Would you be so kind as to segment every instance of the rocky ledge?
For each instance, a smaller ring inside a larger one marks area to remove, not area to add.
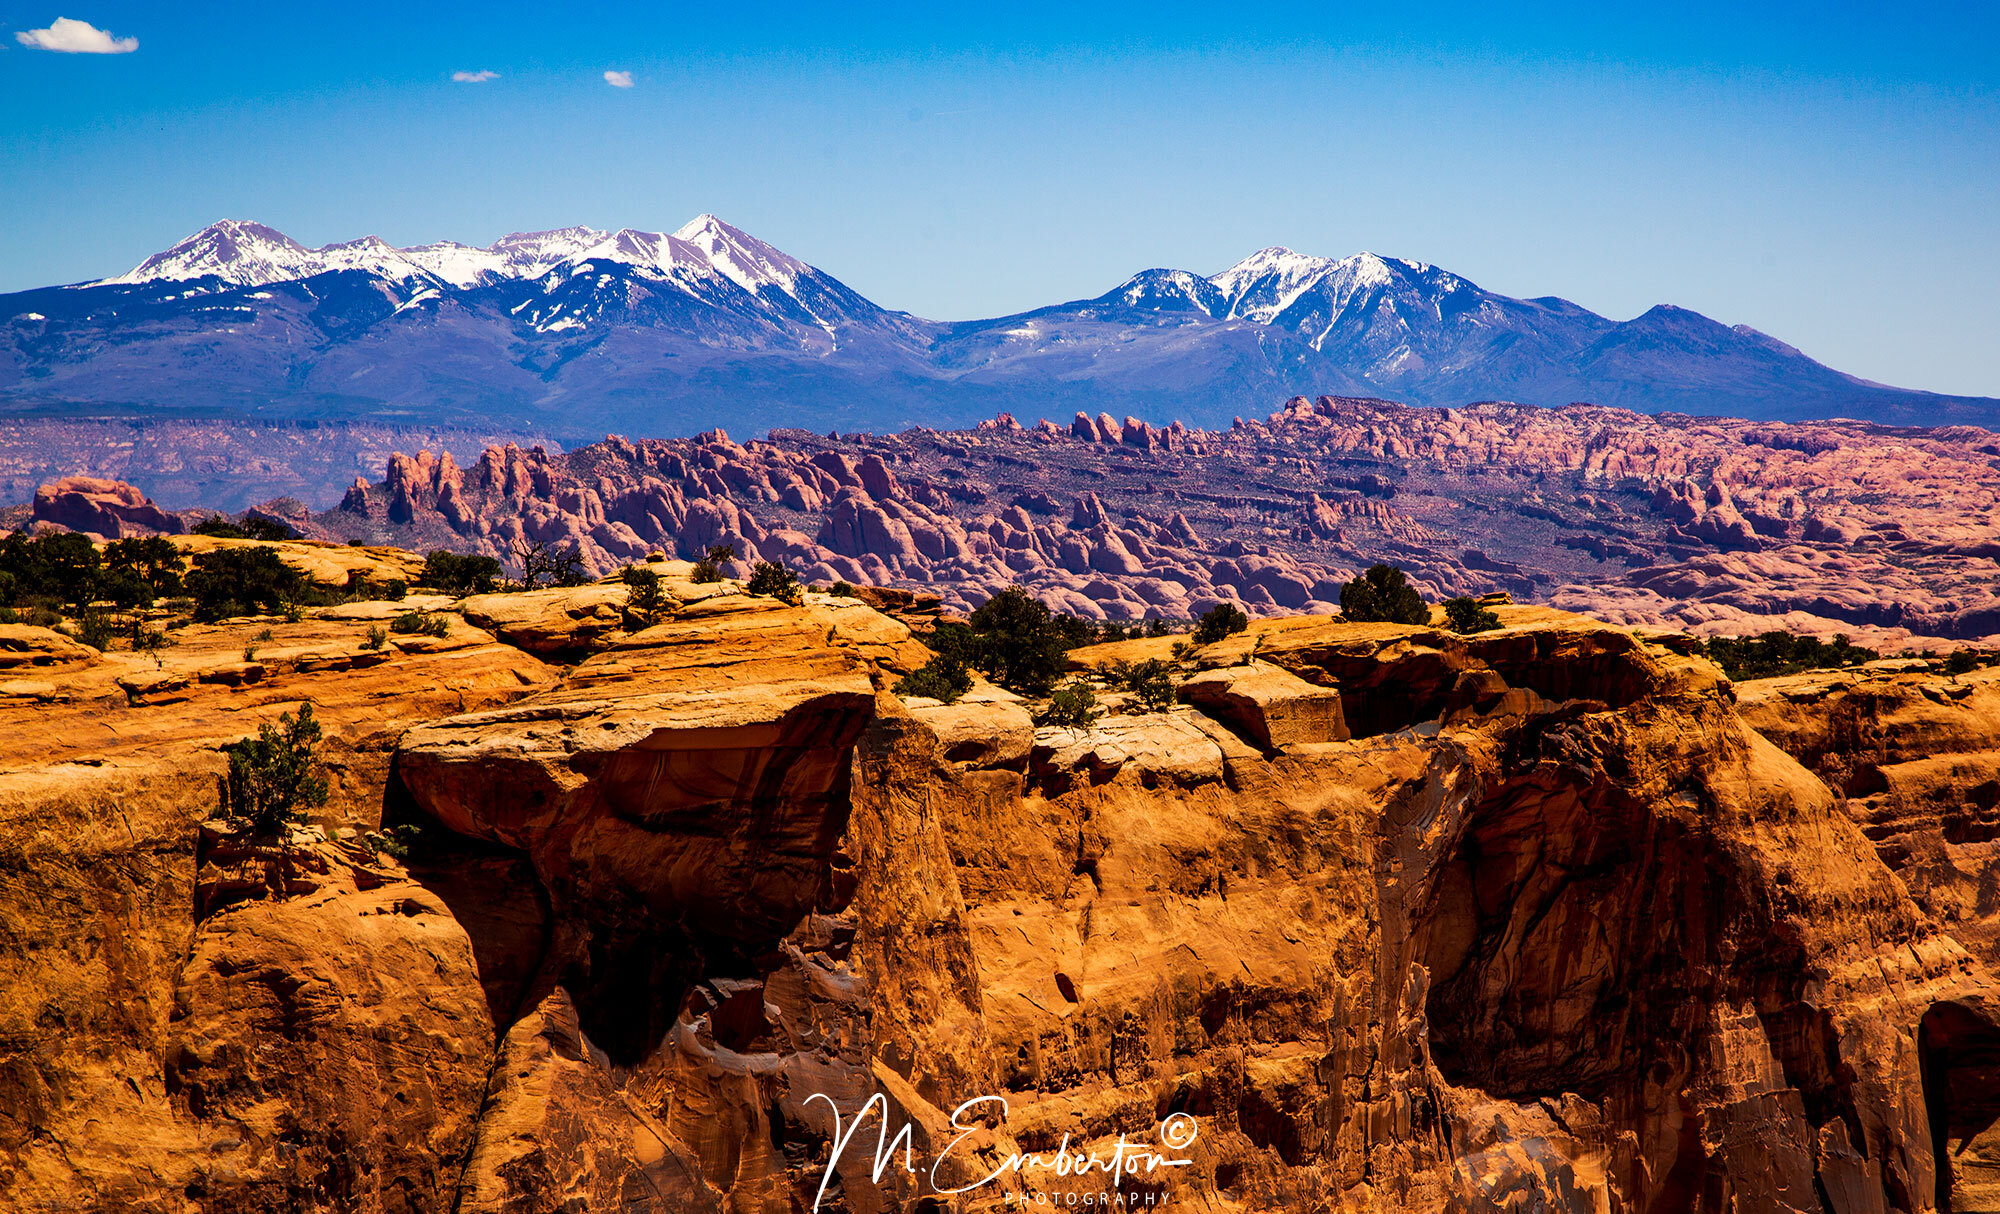
[[[1112,1182],[1052,1161],[1170,1132],[1185,1166],[1121,1177],[1118,1194],[1209,1209],[1904,1211],[1990,1209],[2000,1175],[1993,1076],[2000,1049],[1991,817],[2000,690],[1885,668],[1732,687],[1708,663],[1574,614],[1505,605],[1488,634],[1282,616],[1184,656],[1178,703],[1155,711],[1122,702],[1087,727],[1037,727],[1019,698],[983,683],[953,705],[897,698],[895,680],[929,657],[904,623],[856,599],[775,600],[678,584],[656,623],[558,591],[426,605],[451,614],[448,632],[364,648],[373,604],[191,630],[156,663],[8,631],[14,690],[0,684],[0,911],[11,959],[0,975],[0,1209],[134,1211],[895,1210],[1104,1201]],[[332,799],[288,840],[253,840],[213,819],[220,745],[307,701],[327,727]],[[875,1095],[920,1164],[872,1175],[873,1122],[836,1160],[834,1135]],[[962,1142],[952,1110],[984,1094],[1005,1098]],[[1169,643],[1072,652],[1083,669]]]

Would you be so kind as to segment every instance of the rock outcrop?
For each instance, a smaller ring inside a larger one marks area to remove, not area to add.
[[[446,638],[365,651],[366,604],[273,626],[256,681],[200,677],[243,662],[247,625],[194,628],[159,660],[42,648],[55,700],[0,699],[0,910],[17,962],[0,973],[0,1208],[205,1211],[879,1210],[1129,1201],[1270,1210],[1965,1211],[1986,1200],[2000,991],[1983,887],[1946,874],[1987,864],[1981,814],[1946,810],[1960,777],[1917,752],[1945,745],[1980,780],[1995,712],[1983,675],[1952,688],[1895,672],[1734,689],[1708,664],[1574,615],[1507,605],[1488,634],[1280,617],[1189,655],[1188,704],[1038,730],[1019,699],[983,684],[958,704],[898,700],[894,680],[929,658],[903,623],[856,599],[811,594],[799,605],[722,590],[610,630],[551,590],[513,606],[573,665],[558,667],[455,614]],[[327,726],[334,799],[286,843],[209,823],[219,745],[308,697]],[[1110,1153],[1121,1136],[1188,1163],[1115,1178],[1054,1163],[1058,1151]],[[873,1169],[874,1119],[835,1160],[833,1138],[868,1107],[909,1133],[914,1168]],[[1003,1099],[963,1143],[952,1110],[980,1095]],[[186,681],[158,699],[120,690],[145,668]],[[403,841],[394,856],[356,838],[386,821]]]
[[[124,482],[84,476],[72,476],[39,487],[33,497],[31,519],[33,523],[47,524],[108,539],[159,534],[176,534],[187,530],[179,518],[160,509],[139,490]]]

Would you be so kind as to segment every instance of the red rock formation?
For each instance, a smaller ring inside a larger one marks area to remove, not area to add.
[[[78,476],[43,485],[36,491],[32,506],[32,521],[112,539],[128,536],[183,533],[186,529],[179,518],[158,508],[135,487],[118,481]]]
[[[1432,597],[1504,591],[1632,624],[1739,634],[1779,627],[1896,648],[1922,637],[1978,638],[2000,633],[2000,604],[1989,573],[2000,552],[2000,483],[1978,430],[1906,431],[1845,422],[1786,425],[1644,416],[1588,406],[1549,411],[1501,404],[1443,411],[1329,398],[1293,401],[1271,417],[1216,434],[1078,414],[1068,428],[997,423],[968,432],[826,439],[793,431],[742,445],[717,432],[687,440],[602,443],[567,455],[493,447],[462,476],[446,459],[396,456],[380,489],[364,489],[322,522],[333,533],[469,548],[507,559],[521,538],[576,545],[600,572],[659,547],[692,559],[713,543],[734,543],[745,561],[779,560],[810,581],[933,588],[958,611],[1017,581],[1063,609],[1094,617],[1185,616],[1227,599],[1255,613],[1333,610],[1338,584],[1377,560],[1402,565]]]

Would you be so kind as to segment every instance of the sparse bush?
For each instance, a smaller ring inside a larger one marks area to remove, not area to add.
[[[1095,722],[1100,714],[1095,693],[1088,683],[1081,679],[1074,679],[1054,692],[1048,704],[1034,716],[1035,724],[1084,728]]]
[[[1154,658],[1136,663],[1118,662],[1105,669],[1105,673],[1112,684],[1132,694],[1144,708],[1156,711],[1171,707],[1176,700],[1175,667],[1171,664]]]
[[[1198,646],[1215,643],[1230,635],[1244,631],[1248,625],[1248,617],[1232,603],[1224,602],[1216,605],[1200,617],[1192,635],[1193,643]]]
[[[384,648],[387,642],[388,632],[380,625],[371,625],[368,630],[363,645],[364,649],[370,651],[379,651]]]
[[[225,515],[215,515],[201,521],[191,528],[192,534],[224,539],[250,539],[248,532],[230,521]]]
[[[851,598],[856,596],[856,588],[843,580],[835,583],[828,593],[835,597]]]
[[[428,552],[420,579],[422,585],[458,596],[492,593],[502,572],[501,562],[491,556],[460,554],[441,549]]]
[[[205,622],[295,607],[308,588],[303,575],[284,563],[272,548],[233,548],[198,554],[194,559],[195,569],[184,579],[194,602],[195,619]]]
[[[281,605],[281,618],[288,623],[297,623],[304,619],[305,605],[297,600],[288,600]]]
[[[246,644],[242,650],[242,658],[245,663],[255,662],[258,649],[255,644]]]
[[[1169,635],[1170,630],[1167,621],[1160,617],[1153,617],[1146,622],[1146,636],[1151,637],[1163,637]]]
[[[298,538],[297,532],[291,527],[281,521],[265,516],[251,514],[244,517],[239,525],[246,537],[253,540],[266,541],[288,541]]]
[[[388,600],[400,602],[406,597],[409,589],[407,581],[401,579],[391,579],[384,585],[384,592]]]
[[[1954,678],[1977,669],[1983,664],[1978,653],[1969,649],[1959,649],[1948,655],[1943,664],[1943,672]]]
[[[277,724],[265,723],[256,738],[246,738],[223,747],[230,761],[227,773],[219,778],[220,810],[224,816],[248,823],[258,834],[274,834],[291,824],[305,820],[305,809],[326,803],[329,788],[316,753],[323,734],[309,703],[301,705],[296,716],[284,713]]]
[[[449,632],[448,617],[442,613],[428,613],[412,610],[397,616],[390,622],[390,631],[400,635],[421,635],[439,638],[447,636]]]
[[[922,667],[898,680],[893,689],[897,695],[907,698],[923,697],[938,700],[944,703],[953,703],[971,689],[972,677],[967,665],[958,655],[942,653],[934,657]]]
[[[1429,623],[1429,612],[1419,592],[1409,584],[1403,571],[1394,565],[1378,563],[1342,588],[1340,598],[1343,616],[1350,622],[1389,622],[1417,625]]]
[[[1106,643],[1121,641],[1128,639],[1128,634],[1126,626],[1123,622],[1116,620],[1105,620],[1099,631],[1099,639]]]
[[[156,669],[163,668],[163,649],[176,645],[177,641],[163,630],[147,627],[139,623],[135,623],[132,644],[134,652],[150,657],[156,662]]]
[[[758,562],[753,567],[752,575],[745,588],[749,594],[773,597],[789,603],[799,603],[802,599],[802,593],[796,577],[790,570],[775,562]]]
[[[1446,614],[1447,626],[1456,633],[1471,634],[1499,628],[1501,623],[1497,614],[1483,607],[1474,599],[1468,596],[1459,596],[1446,601],[1443,605]]]
[[[721,581],[720,564],[736,558],[737,550],[733,543],[709,546],[704,557],[696,562],[690,576],[690,580],[697,583],[712,583]]]
[[[1718,665],[1731,680],[1738,682],[1797,673],[1812,669],[1848,667],[1876,659],[1879,655],[1876,651],[1851,645],[1844,635],[1836,636],[1830,644],[1811,637],[1774,630],[1752,637],[1737,638],[1715,637],[1699,644],[1700,652]]]
[[[102,612],[87,608],[77,617],[76,637],[83,644],[102,651],[109,648],[115,633],[114,625]]]

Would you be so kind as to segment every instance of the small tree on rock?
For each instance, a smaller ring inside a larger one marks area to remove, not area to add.
[[[1195,645],[1211,644],[1233,634],[1244,631],[1248,625],[1248,617],[1232,603],[1224,602],[1217,605],[1201,616],[1192,635]]]
[[[931,698],[947,704],[955,702],[972,688],[972,676],[963,658],[956,653],[938,653],[922,667],[900,679],[893,687],[895,694],[907,698]]]
[[[1026,696],[1046,694],[1065,667],[1064,655],[1068,648],[1066,631],[1047,605],[1019,586],[1008,586],[972,612],[967,623],[977,637],[976,664],[997,683]]]
[[[796,577],[790,570],[775,562],[757,562],[746,587],[748,594],[774,597],[789,603],[802,602],[802,592]]]
[[[696,562],[690,576],[690,580],[697,583],[712,583],[721,581],[720,565],[725,562],[736,559],[737,553],[736,546],[732,543],[708,546],[705,556]]]
[[[284,713],[276,724],[264,723],[258,737],[242,739],[225,747],[230,768],[218,781],[222,815],[247,823],[258,834],[276,834],[291,824],[304,821],[306,809],[326,804],[329,785],[316,755],[322,732],[309,704],[302,704],[296,716]]]
[[[1446,601],[1443,605],[1446,614],[1448,627],[1453,631],[1462,634],[1470,634],[1500,628],[1500,620],[1496,613],[1480,606],[1476,600],[1467,596],[1460,596]]]
[[[1403,570],[1393,565],[1379,562],[1341,589],[1341,612],[1349,622],[1389,622],[1417,625],[1429,623],[1429,612],[1419,592],[1409,584]]]
[[[627,566],[621,573],[621,579],[628,589],[627,603],[628,607],[650,621],[666,605],[666,597],[661,587],[661,580],[657,572],[643,566]]]
[[[1085,728],[1095,722],[1100,714],[1098,703],[1094,691],[1088,682],[1078,677],[1056,691],[1048,704],[1033,717],[1036,724],[1081,728]]]

